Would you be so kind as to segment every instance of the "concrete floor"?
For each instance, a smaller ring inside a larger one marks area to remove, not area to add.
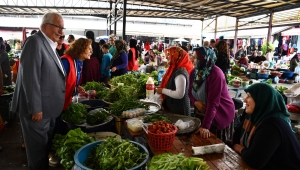
[[[20,147],[23,142],[22,139],[22,134],[18,115],[17,115],[8,123],[7,123],[4,130],[0,131],[0,145],[2,148],[2,152],[0,149],[0,170],[18,170],[27,169],[27,166],[26,151]],[[50,170],[63,170],[64,168],[60,165],[59,167],[53,168],[51,166]],[[241,99],[245,97],[246,95],[243,90],[241,94]],[[232,97],[236,96],[234,91],[230,91]],[[300,143],[300,134],[296,135]]]
[[[0,169],[3,170],[23,170],[27,169],[27,165],[26,150],[21,148],[21,144],[23,143],[21,127],[18,115],[17,115],[8,123],[6,125],[4,130],[0,131],[0,145],[2,148],[2,152],[0,149]],[[50,170],[64,170],[63,166],[59,165],[61,166],[54,168],[51,167]]]

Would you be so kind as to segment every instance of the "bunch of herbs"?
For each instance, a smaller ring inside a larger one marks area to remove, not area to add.
[[[85,164],[88,168],[96,170],[124,170],[132,168],[139,165],[141,163],[146,159],[147,155],[147,153],[141,153],[138,147],[137,147],[132,143],[130,141],[112,137],[107,138],[107,139],[97,146],[93,148],[89,154]]]
[[[60,163],[63,165],[66,170],[71,170],[74,165],[74,156],[77,150],[81,148],[83,146],[90,143],[95,141],[95,138],[91,137],[89,137],[86,133],[82,132],[80,128],[76,128],[78,129],[71,130],[65,135],[55,134],[54,138],[52,141],[53,145],[52,146],[52,150],[54,150],[57,156],[61,159]]]

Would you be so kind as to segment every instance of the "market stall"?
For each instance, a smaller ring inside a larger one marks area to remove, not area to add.
[[[73,141],[76,148],[73,148],[69,155],[75,155],[74,160],[64,153],[58,150],[59,156],[65,158],[65,162],[74,161],[70,164],[65,164],[64,166],[74,165],[83,169],[83,164],[88,158],[88,153],[95,147],[99,147],[103,141],[100,142],[90,136],[86,138],[85,133],[89,134],[97,132],[109,131],[117,133],[132,144],[138,148],[141,152],[147,155],[137,164],[132,165],[132,168],[149,166],[147,167],[151,169],[157,165],[156,161],[162,159],[170,159],[174,156],[178,156],[181,160],[194,160],[203,165],[209,169],[251,169],[245,163],[239,155],[226,145],[212,133],[210,138],[204,139],[195,133],[201,125],[201,121],[197,118],[169,113],[162,111],[159,104],[159,100],[148,96],[150,87],[147,83],[150,76],[154,78],[151,87],[158,83],[158,72],[156,71],[149,74],[144,74],[136,72],[113,78],[110,82],[109,86],[95,82],[88,82],[84,87],[87,92],[86,94],[81,94],[74,98],[73,102],[61,118],[68,124],[71,129],[72,135],[68,135],[63,138],[56,137],[55,146],[58,148],[71,147],[63,145],[68,141]],[[261,80],[255,80],[249,75],[246,70],[236,69],[238,72],[236,76],[228,77],[229,83],[228,90],[237,90],[236,98],[238,98],[241,91],[251,84],[268,80],[270,75],[271,82],[267,82],[272,84],[271,72],[266,71],[268,76],[268,79]],[[287,89],[283,84],[273,84],[280,93]],[[83,141],[78,141],[71,138],[78,138],[80,135]],[[85,153],[84,158],[80,157],[81,151]],[[143,164],[146,158],[149,164]],[[178,161],[176,166],[182,166]],[[195,154],[198,150],[200,154]],[[146,96],[150,99],[145,100]],[[172,154],[163,154],[168,152]],[[108,139],[113,143],[112,139]],[[122,143],[126,141],[118,141]]]

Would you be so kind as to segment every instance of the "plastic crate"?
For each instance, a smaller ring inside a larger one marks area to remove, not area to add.
[[[156,150],[168,150],[172,148],[175,137],[175,135],[178,130],[178,128],[176,126],[172,125],[173,126],[175,130],[174,131],[169,133],[155,134],[149,131],[148,131],[148,127],[147,130],[148,132],[147,133],[148,140],[151,147]]]

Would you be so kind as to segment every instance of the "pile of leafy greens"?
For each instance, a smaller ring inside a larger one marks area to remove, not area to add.
[[[156,71],[151,72],[150,74],[146,74],[133,71],[129,74],[125,74],[120,76],[115,77],[110,80],[110,84],[114,85],[112,86],[117,86],[119,82],[120,83],[124,83],[124,86],[129,86],[137,90],[135,95],[137,98],[144,99],[146,96],[146,83],[150,75],[153,78],[155,85],[158,85],[158,72]]]
[[[116,102],[115,102],[109,106],[109,109],[110,113],[118,117],[122,116],[122,112],[125,111],[132,109],[139,108],[146,108],[144,109],[149,110],[149,106],[141,102],[137,99],[131,96],[127,97],[124,97],[120,100]]]
[[[139,165],[142,162],[146,159],[147,155],[147,153],[141,153],[138,147],[137,147],[132,143],[130,141],[112,137],[107,138],[107,139],[97,146],[91,149],[91,151],[88,155],[88,157],[86,161],[85,162],[85,166],[86,166],[91,169],[98,170],[124,170],[132,168]]]
[[[91,81],[93,82],[87,82],[83,87],[86,91],[89,90],[96,90],[96,92],[106,90],[106,88],[104,84],[102,83],[98,83],[100,82]]]
[[[154,156],[148,165],[148,170],[157,170],[161,169],[166,170],[209,170],[211,169],[203,159],[194,157],[186,157],[181,153],[177,154],[169,153],[165,153],[158,155]]]
[[[115,86],[117,87],[107,93],[107,95],[102,99],[108,102],[113,103],[120,100],[121,98],[125,98],[131,96],[135,97],[136,99],[137,97],[137,90],[133,87],[135,86],[129,86],[126,85],[122,86]]]
[[[88,115],[87,113],[86,122],[90,125],[95,125],[100,124],[104,122],[109,118],[109,112],[102,108],[97,108],[99,109],[96,109],[89,111]]]
[[[63,112],[61,116],[61,119],[71,124],[75,124],[78,125],[83,124],[86,120],[87,111],[86,109],[90,106],[80,103],[75,103],[77,104],[71,103],[70,103],[66,111]]]
[[[83,146],[90,143],[95,141],[95,138],[91,137],[89,137],[86,133],[82,132],[80,128],[76,128],[78,129],[71,130],[65,135],[55,134],[54,138],[52,141],[53,143],[52,148],[55,152],[57,156],[61,158],[61,159],[60,163],[63,165],[66,170],[71,170],[74,164],[74,156],[77,150],[81,148]]]
[[[3,94],[7,94],[15,92],[14,91],[14,86],[10,85],[11,86],[4,86],[3,89]]]

